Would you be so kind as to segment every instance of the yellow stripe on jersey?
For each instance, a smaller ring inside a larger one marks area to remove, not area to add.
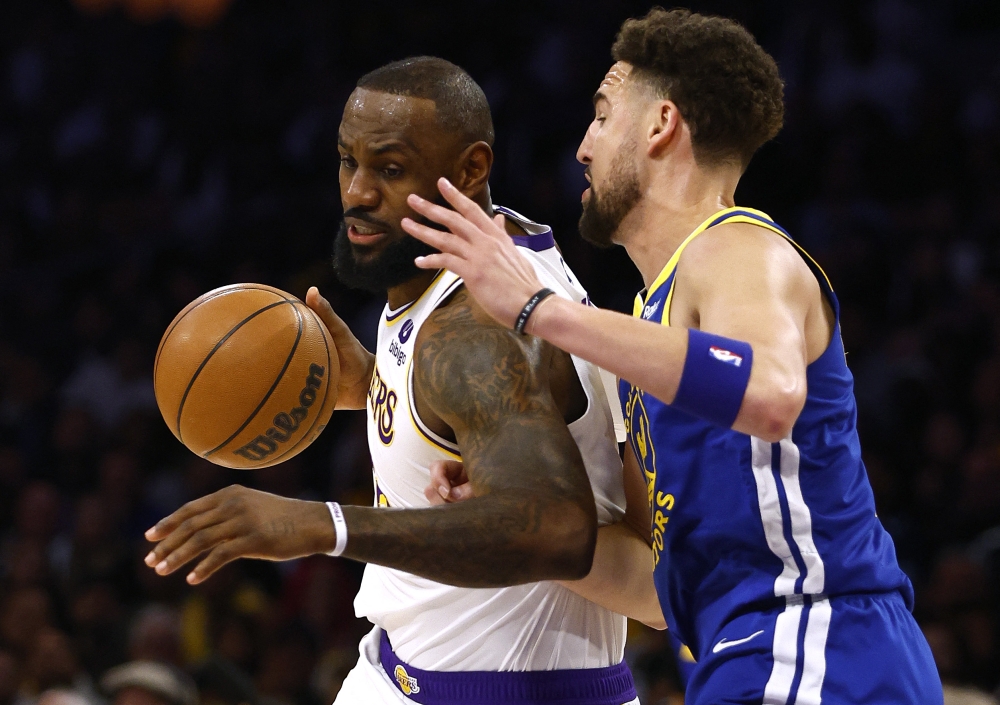
[[[406,317],[402,314],[404,314],[418,303],[432,290],[445,274],[449,273],[448,270],[441,269],[432,281],[424,291],[418,298],[394,312],[387,313],[385,322],[387,327],[391,327]]]
[[[802,247],[775,225],[772,218],[762,211],[745,207],[733,207],[718,211],[704,221],[684,240],[673,254],[647,291],[644,297],[640,295],[636,297],[633,312],[634,316],[641,317],[644,304],[656,290],[666,282],[675,271],[682,253],[694,238],[706,231],[710,225],[714,227],[726,223],[741,223],[758,226],[770,230],[785,239],[803,255],[825,279],[828,287],[832,292],[832,285],[827,275],[819,265]],[[676,285],[676,276],[672,281],[665,301],[661,319],[662,325],[669,326],[672,299]],[[746,213],[754,214],[760,218],[749,217]]]
[[[407,364],[407,370],[406,377],[409,387],[407,396],[408,400],[408,415],[415,430],[420,438],[437,450],[448,455],[457,460],[462,460],[461,454],[444,445],[443,442],[435,439],[424,429],[422,424],[417,418],[412,380],[412,372],[411,368],[413,359],[411,358]]]
[[[700,224],[679,246],[675,251],[659,274],[650,286],[645,297],[646,301],[667,280],[676,267],[679,260],[684,250],[692,240],[706,230],[715,220],[729,212],[740,211],[748,211],[752,209],[734,207],[721,210],[715,213]],[[761,213],[762,216],[769,217]]]

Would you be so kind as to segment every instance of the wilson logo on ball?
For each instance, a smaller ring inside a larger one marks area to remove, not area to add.
[[[316,399],[316,390],[320,387],[321,379],[325,373],[325,367],[312,363],[305,384],[299,395],[299,406],[295,407],[289,412],[279,412],[272,421],[272,426],[245,445],[232,452],[251,461],[261,461],[278,450],[278,444],[288,441],[308,415],[308,411]]]

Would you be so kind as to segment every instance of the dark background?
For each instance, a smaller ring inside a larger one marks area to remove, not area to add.
[[[151,379],[152,356],[165,326],[185,304],[210,288],[241,281],[267,282],[299,295],[317,284],[370,347],[382,301],[339,287],[328,258],[340,211],[334,136],[344,101],[361,73],[408,54],[437,54],[461,64],[482,84],[492,104],[497,130],[493,199],[554,226],[558,242],[597,304],[625,310],[641,283],[623,251],[597,252],[575,236],[583,172],[573,155],[591,116],[590,97],[610,63],[609,47],[620,21],[649,8],[644,2],[547,0],[444,3],[241,0],[4,0],[0,8],[0,705],[31,705],[48,688],[65,687],[97,702],[99,677],[109,666],[140,657],[175,663],[198,675],[204,701],[322,705],[332,700],[366,625],[352,616],[360,566],[323,557],[280,564],[240,561],[197,589],[143,567],[143,530],[184,502],[237,481],[291,496],[369,503],[371,490],[363,414],[338,412],[324,435],[300,457],[270,470],[240,474],[208,464],[183,449],[168,432],[155,407]],[[862,440],[880,515],[917,590],[917,611],[952,699],[997,688],[1000,677],[997,611],[1000,590],[1000,367],[1000,3],[957,0],[694,2],[693,7],[743,21],[777,60],[786,83],[787,127],[755,158],[737,193],[737,203],[765,210],[797,236],[827,270],[841,298],[847,358],[856,377]],[[680,702],[672,660],[663,635],[635,627],[628,650],[646,703]]]

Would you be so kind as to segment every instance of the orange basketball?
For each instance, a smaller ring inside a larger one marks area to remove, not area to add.
[[[235,284],[208,292],[184,308],[171,323],[160,342],[154,368],[154,386],[159,409],[171,431],[188,449],[218,465],[243,469],[263,468],[287,460],[305,449],[323,431],[335,407],[340,373],[338,357],[328,330],[315,313],[295,296],[262,284]]]

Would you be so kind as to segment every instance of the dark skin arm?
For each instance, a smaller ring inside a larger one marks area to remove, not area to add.
[[[550,579],[578,580],[589,573],[596,541],[596,506],[582,459],[550,388],[550,375],[561,352],[539,339],[519,335],[497,324],[462,289],[421,327],[416,348],[414,386],[420,402],[455,432],[476,497],[463,503],[425,509],[392,510],[353,506],[343,507],[350,535],[344,556],[409,572],[441,582],[468,587],[496,587]],[[279,560],[331,550],[337,539],[325,504],[284,498],[234,486],[187,504],[146,533],[150,540],[160,542],[145,561],[165,575],[207,552],[187,581],[200,583],[227,562],[243,556]]]
[[[653,563],[651,549],[650,521],[646,481],[631,448],[626,447],[623,474],[626,499],[626,514],[620,522],[599,527],[592,569],[585,579],[559,581],[563,586],[581,596],[612,611],[622,614],[656,629],[666,629],[665,622],[652,578]],[[474,495],[463,465],[459,460],[435,461],[431,467],[431,483],[425,490],[425,495],[433,505],[470,500]]]
[[[476,498],[462,504],[423,510],[384,511],[358,507],[344,509],[350,528],[348,554],[361,560],[386,564],[453,584],[482,587],[514,584],[573,575],[580,578],[589,571],[596,531],[596,509],[582,459],[550,390],[549,371],[555,350],[538,339],[522,336],[495,324],[463,290],[445,307],[440,309],[421,327],[413,386],[420,400],[454,431]]]

